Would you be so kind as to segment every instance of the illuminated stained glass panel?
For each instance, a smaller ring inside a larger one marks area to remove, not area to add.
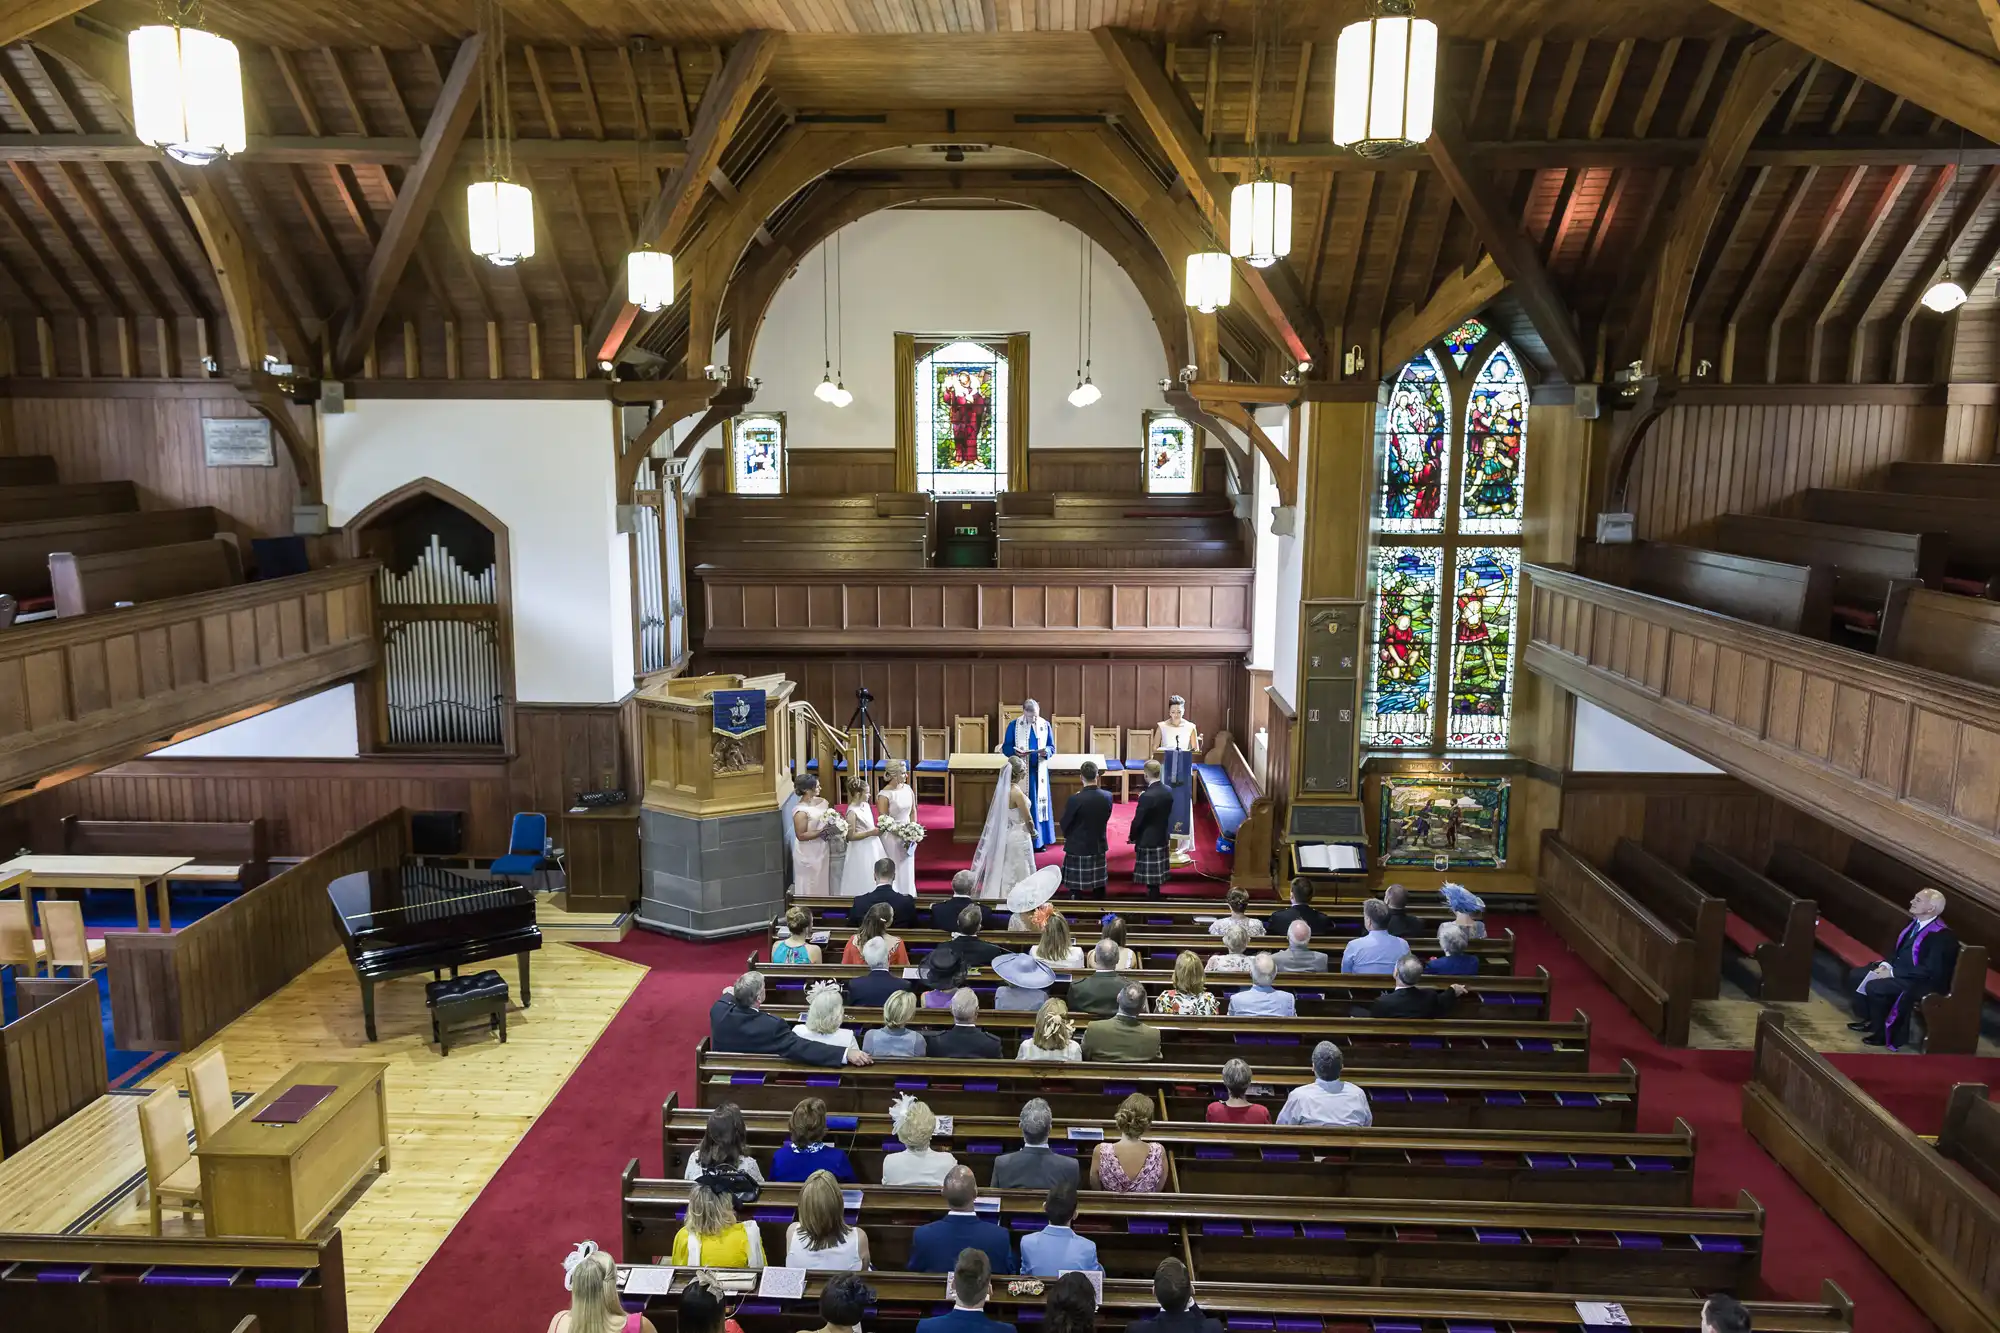
[[[1435,533],[1442,531],[1446,451],[1449,434],[1449,396],[1441,369],[1428,352],[1408,363],[1397,377],[1386,410],[1382,457],[1382,471],[1375,526],[1378,532],[1389,534]]]
[[[1445,344],[1457,367],[1462,370],[1476,347],[1489,334],[1488,326],[1476,318],[1467,320],[1446,336]]]
[[[1150,413],[1146,421],[1146,491],[1153,493],[1187,494],[1196,491],[1196,456],[1194,427],[1184,419],[1169,413]]]
[[[917,362],[914,379],[917,460],[919,488],[938,495],[993,495],[1004,489],[1008,368],[1005,353],[977,342],[963,340],[935,347]]]
[[[1459,504],[1458,530],[1465,535],[1513,535],[1521,533],[1523,514],[1523,472],[1528,399],[1528,387],[1512,349],[1503,344],[1491,354],[1475,380],[1469,396]]]
[[[1510,547],[1469,547],[1458,550],[1452,602],[1452,656],[1449,712],[1445,742],[1449,748],[1505,749],[1508,742],[1520,551]]]
[[[1365,743],[1385,747],[1421,747],[1433,744],[1438,619],[1444,553],[1439,548],[1385,547],[1374,551],[1374,603],[1372,655],[1365,718]]]
[[[741,416],[734,421],[730,455],[734,473],[734,491],[739,494],[781,494],[783,487],[784,420],[775,414]]]

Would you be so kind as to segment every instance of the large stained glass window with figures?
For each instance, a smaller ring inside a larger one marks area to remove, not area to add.
[[[919,345],[913,383],[916,463],[919,489],[938,495],[994,495],[1006,489],[1007,467],[1009,365],[1004,346],[968,339]]]
[[[730,491],[739,494],[777,495],[784,492],[785,460],[785,418],[783,413],[757,413],[734,418],[728,424],[728,459],[730,471]]]
[[[1150,493],[1189,494],[1197,491],[1196,476],[1198,457],[1194,425],[1179,416],[1168,412],[1150,411],[1145,414],[1146,451],[1145,490]]]
[[[1363,743],[1398,750],[1506,750],[1515,674],[1514,649],[1525,497],[1524,473],[1529,386],[1516,352],[1482,320],[1471,318],[1400,368],[1380,414],[1380,480],[1373,521],[1371,662]]]

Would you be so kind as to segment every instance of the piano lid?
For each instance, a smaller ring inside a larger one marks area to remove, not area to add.
[[[526,887],[503,881],[476,878],[433,867],[406,864],[396,868],[359,872],[334,879],[326,890],[347,938],[377,933],[393,936],[433,935],[473,917],[491,913],[525,911],[533,922],[533,896]]]

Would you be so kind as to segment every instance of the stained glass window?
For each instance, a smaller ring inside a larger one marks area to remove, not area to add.
[[[1189,422],[1171,413],[1150,411],[1146,416],[1146,462],[1145,489],[1151,493],[1187,494],[1196,491],[1196,451],[1194,428]]]
[[[1520,534],[1523,515],[1523,466],[1528,397],[1527,383],[1511,350],[1503,344],[1490,355],[1474,382],[1468,400],[1458,530],[1466,535]]]
[[[1512,547],[1462,548],[1456,552],[1456,577],[1452,602],[1452,670],[1446,744],[1451,748],[1504,749],[1508,742],[1520,550]]]
[[[784,461],[783,456],[785,422],[782,414],[767,413],[737,417],[732,424],[729,455],[732,471],[732,490],[739,494],[780,494],[783,490]]]
[[[976,341],[962,340],[934,346],[919,358],[914,374],[916,455],[919,489],[938,495],[994,495],[1005,489],[1008,385],[1008,364],[1005,352]]]
[[[1476,318],[1470,318],[1444,337],[1445,346],[1458,369],[1463,369],[1472,353],[1488,334],[1488,326]]]
[[[1434,731],[1435,669],[1443,550],[1435,547],[1380,547],[1374,554],[1374,628],[1365,733],[1368,744],[1396,747],[1431,745]]]
[[[1387,409],[1382,455],[1382,470],[1375,525],[1378,532],[1402,534],[1436,533],[1442,530],[1446,448],[1450,432],[1449,392],[1440,366],[1428,352],[1408,363],[1396,379]]]

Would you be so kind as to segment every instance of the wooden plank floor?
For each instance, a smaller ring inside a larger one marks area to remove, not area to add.
[[[17,1154],[0,1162],[0,1232],[60,1233],[85,1216],[100,1201],[119,1191],[144,1170],[136,1115],[141,1096],[114,1093],[95,1100]]]

